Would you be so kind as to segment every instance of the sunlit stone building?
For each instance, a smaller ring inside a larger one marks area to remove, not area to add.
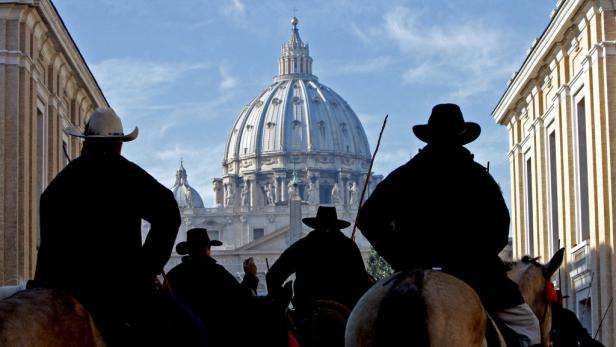
[[[176,182],[172,189],[181,208],[183,222],[177,242],[185,240],[187,228],[204,227],[208,229],[212,238],[220,239],[224,245],[213,249],[213,256],[233,274],[242,274],[242,260],[254,256],[262,278],[268,263],[272,264],[283,250],[310,230],[301,223],[301,217],[315,216],[318,204],[336,205],[340,218],[353,222],[371,158],[368,141],[361,123],[347,102],[330,88],[322,84],[312,72],[312,59],[309,54],[309,46],[301,40],[297,27],[298,19],[293,17],[290,38],[282,47],[278,65],[278,75],[248,104],[242,108],[233,124],[226,143],[222,165],[222,177],[213,179],[214,208],[205,208],[201,197],[188,183],[188,175],[183,164],[177,171]],[[357,231],[359,247],[367,254],[369,245]],[[175,252],[166,268],[171,267],[181,260]],[[373,176],[369,185],[373,188],[383,176]]]
[[[616,312],[613,302],[616,291],[616,259],[614,253],[616,238],[616,14],[614,1],[566,0],[558,2],[548,26],[539,38],[533,42],[525,61],[510,81],[504,94],[492,114],[498,123],[507,127],[509,134],[509,154],[511,173],[513,245],[514,257],[528,254],[548,260],[559,247],[567,248],[563,269],[553,278],[569,297],[565,304],[575,312],[589,332],[594,335],[596,331],[601,341],[608,346],[616,346]]]
[[[50,181],[68,163],[68,157],[79,156],[80,142],[65,135],[62,131],[65,126],[74,125],[83,127],[87,115],[99,106],[108,106],[107,102],[58,13],[49,0],[0,0],[0,285],[15,285],[33,277],[38,241],[38,203],[40,195]]]

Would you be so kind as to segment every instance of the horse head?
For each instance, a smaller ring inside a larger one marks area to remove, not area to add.
[[[548,263],[542,264],[537,260],[540,258],[532,258],[529,256],[525,256],[519,261],[510,263],[510,269],[508,275],[513,281],[517,283],[521,293],[525,301],[530,307],[538,318],[541,326],[542,345],[547,346],[549,342],[549,332],[551,328],[551,299],[553,288],[550,281],[552,276],[559,268],[563,260],[564,252],[564,247],[555,253]]]

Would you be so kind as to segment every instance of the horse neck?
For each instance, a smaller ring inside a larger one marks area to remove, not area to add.
[[[549,332],[551,329],[551,308],[545,297],[545,291],[546,279],[544,278],[541,266],[536,264],[520,262],[515,264],[509,272],[508,275],[518,286],[525,301],[536,315],[540,323],[542,340],[542,346],[549,346]]]

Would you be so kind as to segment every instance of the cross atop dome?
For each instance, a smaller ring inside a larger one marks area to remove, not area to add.
[[[279,73],[278,77],[283,77],[288,75],[297,76],[303,76],[313,78],[312,73],[312,59],[309,54],[309,48],[308,44],[304,44],[301,39],[297,26],[299,22],[297,17],[293,16],[291,20],[292,28],[291,35],[287,43],[283,44],[279,61]]]

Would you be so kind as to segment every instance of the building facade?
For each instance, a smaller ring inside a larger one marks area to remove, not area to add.
[[[80,142],[65,135],[61,130],[68,125],[84,126],[87,115],[99,106],[108,106],[107,102],[63,22],[50,0],[0,0],[0,250],[0,285],[15,285],[33,277],[38,243],[38,204],[40,195],[50,181],[68,162],[68,158],[79,156]]]
[[[616,346],[616,312],[613,301],[616,290],[616,258],[614,252],[616,238],[616,2],[599,0],[560,0],[553,11],[549,24],[541,36],[533,42],[525,61],[509,82],[505,92],[492,114],[496,122],[507,127],[509,135],[513,246],[514,258],[529,254],[547,260],[562,246],[566,249],[564,265],[553,279],[568,297],[565,302],[592,335],[598,332],[598,338],[607,346]]]
[[[310,231],[300,223],[302,216],[315,216],[318,205],[333,205],[337,207],[339,218],[351,221],[355,219],[359,199],[371,158],[368,141],[361,122],[346,101],[330,88],[322,84],[312,72],[312,59],[309,54],[309,46],[301,40],[297,26],[298,20],[294,16],[290,38],[282,47],[278,65],[278,76],[247,105],[242,108],[233,125],[226,143],[222,167],[223,177],[212,179],[215,199],[213,208],[205,208],[202,200],[197,191],[189,185],[187,172],[182,163],[176,175],[176,183],[172,189],[180,206],[183,220],[177,242],[184,240],[188,229],[195,227],[207,227],[211,237],[222,241],[224,246],[213,248],[213,256],[233,274],[241,276],[243,259],[254,256],[262,279],[267,269],[289,245]],[[368,242],[357,231],[357,241],[367,257],[369,249]],[[180,257],[174,252],[167,269],[180,262]],[[381,180],[383,176],[371,176],[370,189]],[[266,291],[262,280],[260,291]],[[349,236],[352,230],[344,230]]]

